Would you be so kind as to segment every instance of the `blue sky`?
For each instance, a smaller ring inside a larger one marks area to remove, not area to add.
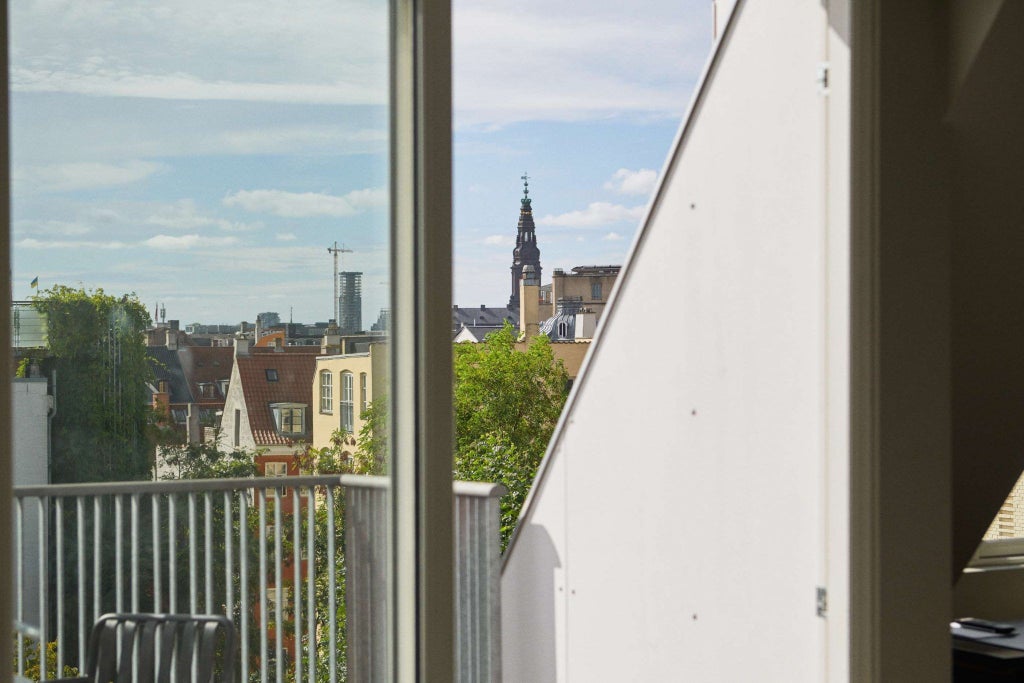
[[[30,280],[136,293],[151,310],[159,300],[172,320],[234,323],[271,310],[299,321],[325,320],[332,315],[332,260],[326,249],[336,240],[354,251],[343,255],[343,269],[364,271],[364,324],[387,302],[386,7],[375,0],[113,2],[109,0],[21,0],[10,7],[11,48],[14,298],[28,297]],[[574,2],[455,0],[453,12],[455,265],[454,302],[464,306],[505,303],[523,171],[528,171],[544,271],[594,263],[622,263],[710,47],[710,1]]]

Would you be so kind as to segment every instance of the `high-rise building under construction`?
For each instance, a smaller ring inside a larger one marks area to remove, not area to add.
[[[339,283],[339,318],[337,322],[341,334],[354,334],[362,331],[361,310],[362,306],[361,291],[362,272],[345,272],[338,273]]]

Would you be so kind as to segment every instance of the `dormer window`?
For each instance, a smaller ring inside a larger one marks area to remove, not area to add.
[[[215,398],[215,391],[214,384],[210,382],[203,382],[198,384],[199,388],[200,397],[206,399],[211,399]]]
[[[306,404],[294,403],[275,403],[270,406],[278,432],[283,436],[292,436],[303,435],[305,432],[305,417]]]
[[[229,379],[222,379],[217,382],[221,395],[226,397],[229,385]]]

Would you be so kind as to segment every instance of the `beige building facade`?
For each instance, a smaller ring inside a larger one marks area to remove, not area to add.
[[[554,309],[560,299],[581,301],[582,308],[592,310],[600,318],[622,266],[614,265],[598,266],[597,265],[573,267],[570,272],[557,268],[553,271],[550,289],[550,298],[542,302],[542,307],[547,305],[540,313],[547,311],[547,318],[554,314]],[[543,295],[548,297],[548,293],[544,287]]]
[[[364,422],[361,416],[371,401],[385,394],[388,379],[387,364],[387,343],[370,343],[368,352],[322,356],[318,357],[312,385],[314,404],[312,412],[312,445],[317,448],[329,447],[333,431],[340,429],[347,433],[345,444],[353,447]]]

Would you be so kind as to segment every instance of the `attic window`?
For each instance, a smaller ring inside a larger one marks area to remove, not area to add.
[[[283,436],[291,436],[300,435],[305,433],[305,414],[306,404],[296,403],[275,403],[270,406],[278,432]]]
[[[266,378],[268,382],[278,382],[278,373],[276,369],[269,368],[265,370]]]

